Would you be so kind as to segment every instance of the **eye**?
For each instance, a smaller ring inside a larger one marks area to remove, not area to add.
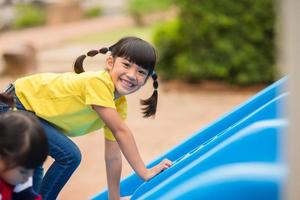
[[[125,68],[129,68],[130,67],[130,63],[124,62],[122,63]]]
[[[29,174],[29,170],[27,170],[21,169],[19,172],[20,174],[25,176]]]
[[[140,70],[138,71],[139,73],[140,74],[144,76],[147,76],[148,72],[144,70]]]

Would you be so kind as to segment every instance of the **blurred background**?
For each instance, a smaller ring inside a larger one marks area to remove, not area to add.
[[[276,62],[276,0],[255,1],[251,0],[175,0],[112,0],[108,1],[102,0],[0,0],[0,88],[19,77],[40,72],[66,72],[71,70],[76,57],[92,49],[96,49],[113,44],[122,37],[131,35],[140,37],[152,43],[158,49],[159,59],[157,70],[160,78],[158,113],[155,119],[143,119],[139,107],[139,99],[147,97],[152,93],[151,81],[139,92],[128,97],[129,105],[128,125],[133,131],[142,156],[147,163],[241,103],[269,84],[281,77]],[[61,193],[59,199],[87,199],[102,190],[106,183],[103,152],[104,148],[102,130],[85,136],[73,139],[79,146],[83,155],[82,163]],[[96,70],[103,69],[105,57],[100,55],[85,60],[85,70]],[[132,172],[125,159],[122,177]],[[52,162],[49,157],[46,167]]]

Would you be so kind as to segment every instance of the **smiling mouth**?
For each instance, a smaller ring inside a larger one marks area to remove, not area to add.
[[[131,82],[124,79],[121,79],[122,85],[127,89],[131,89],[136,85]]]

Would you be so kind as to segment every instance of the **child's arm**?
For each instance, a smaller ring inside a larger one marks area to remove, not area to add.
[[[117,142],[113,141],[108,141],[110,140],[105,139],[105,157],[106,169],[107,179],[109,198],[110,200],[119,199],[120,197],[119,190],[120,192],[120,181],[122,166],[122,159],[119,147]]]
[[[147,169],[143,161],[142,160],[137,148],[134,138],[131,132],[121,118],[118,113],[115,109],[99,106],[93,106],[95,111],[99,114],[101,118],[109,129],[111,130],[115,137],[117,141],[119,146],[125,157],[133,169],[139,176],[145,180],[148,180],[159,173],[163,170],[171,166],[172,164],[170,160],[164,159],[162,162],[150,169]]]

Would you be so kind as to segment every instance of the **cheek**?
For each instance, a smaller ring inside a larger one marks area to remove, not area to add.
[[[141,77],[138,77],[138,84],[142,86],[147,82],[147,77],[143,76],[139,76]]]
[[[17,173],[11,172],[9,171],[3,174],[2,175],[2,179],[7,182],[7,183],[12,184],[14,185],[20,178]]]
[[[147,80],[147,78],[143,78],[143,80],[141,82],[141,86],[144,86],[146,84]]]
[[[116,83],[118,81],[119,75],[117,73],[113,72],[114,73],[110,73],[110,75],[114,83]]]

